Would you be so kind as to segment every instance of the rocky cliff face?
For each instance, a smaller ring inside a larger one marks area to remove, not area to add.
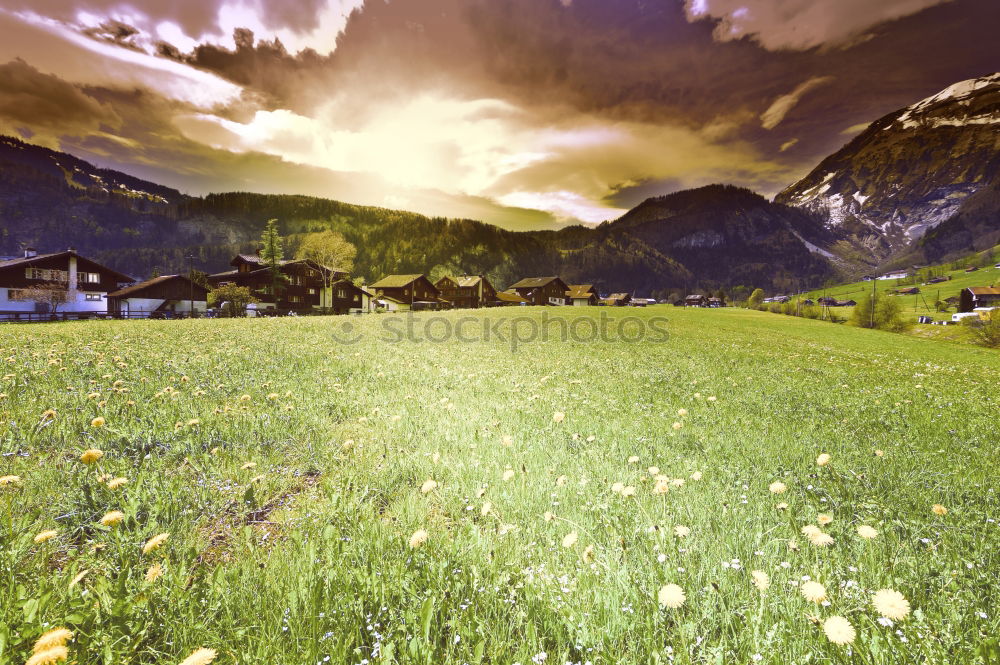
[[[815,212],[828,217],[828,224],[850,234],[856,243],[867,246],[877,258],[901,250],[958,212],[965,200],[1000,174],[1000,73],[956,83],[937,94],[877,120],[843,148],[821,162],[809,175],[780,193],[775,201]]]

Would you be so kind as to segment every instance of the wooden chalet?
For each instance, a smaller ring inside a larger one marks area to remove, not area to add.
[[[996,307],[1000,306],[1000,288],[992,286],[987,287],[969,287],[961,291],[959,298],[959,302],[958,311],[962,313],[971,312],[978,308],[991,307]]]
[[[229,284],[245,287],[259,300],[258,309],[305,310],[331,306],[332,299],[325,283],[326,276],[333,280],[340,280],[348,276],[346,272],[335,270],[306,259],[282,261],[279,266],[282,279],[275,292],[271,271],[259,255],[239,254],[229,263],[235,269],[207,276],[212,288]]]
[[[410,274],[408,275],[389,275],[369,285],[368,289],[376,295],[377,300],[386,299],[386,304],[380,304],[383,308],[394,310],[398,309],[405,310],[438,309],[449,307],[450,303],[440,298],[440,291],[429,279],[425,274]],[[394,300],[397,307],[391,306]]]
[[[445,276],[438,280],[435,286],[439,290],[440,298],[449,301],[455,308],[479,308],[494,305],[496,301],[496,290],[484,275],[462,275],[457,277]]]
[[[589,284],[573,285],[571,284],[566,292],[566,297],[569,304],[575,306],[590,306],[597,305],[599,301],[597,294],[593,290],[593,285]]]
[[[899,295],[915,295],[920,293],[919,287],[907,287],[905,288],[900,288],[895,292]]]
[[[184,275],[168,275],[154,278],[128,286],[107,295],[107,310],[110,315],[127,318],[164,318],[176,315],[189,316],[192,312],[201,313],[205,312],[207,305],[207,289],[195,283]]]
[[[566,293],[569,289],[568,285],[556,275],[548,277],[536,277],[523,279],[510,286],[506,291],[515,293],[526,300],[532,305],[565,305],[567,300]]]
[[[691,294],[686,297],[684,301],[685,306],[692,307],[702,307],[707,306],[707,299],[704,295],[698,294]]]
[[[613,293],[602,300],[602,303],[607,306],[626,306],[631,304],[632,299],[630,294],[626,293]]]
[[[722,298],[716,297],[711,297],[707,299],[707,306],[711,308],[720,308],[725,307],[725,303]]]
[[[50,285],[67,290],[67,302],[59,306],[57,312],[65,314],[107,314],[107,294],[118,290],[122,284],[134,282],[134,278],[102,265],[80,255],[73,249],[53,253],[39,254],[32,248],[27,248],[20,257],[0,258],[0,314],[7,318],[23,318],[50,313],[48,303],[26,300],[25,290],[33,286]]]
[[[334,314],[352,314],[369,312],[374,309],[376,296],[365,288],[357,285],[348,279],[341,279],[331,285],[331,297],[328,305],[332,310]]]

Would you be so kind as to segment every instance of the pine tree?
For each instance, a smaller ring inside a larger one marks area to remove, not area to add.
[[[278,232],[276,219],[269,219],[261,237],[261,258],[265,266],[269,268],[271,274],[272,290],[276,303],[279,299],[278,293],[283,281],[283,276],[280,270],[283,257],[283,240]]]

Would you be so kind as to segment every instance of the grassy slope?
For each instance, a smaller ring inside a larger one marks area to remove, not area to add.
[[[695,662],[700,663],[804,663],[975,662],[972,650],[998,628],[996,418],[1000,365],[995,352],[751,311],[654,307],[643,310],[587,310],[590,315],[669,317],[670,340],[630,345],[549,341],[511,352],[503,342],[384,344],[385,316],[244,321],[94,322],[0,329],[6,376],[0,390],[0,473],[21,475],[22,486],[0,488],[0,662],[22,662],[44,627],[67,624],[78,634],[70,653],[82,663],[174,663],[200,645],[219,649],[219,663],[415,662],[428,663],[529,663],[546,651],[549,663]],[[879,625],[869,592],[886,586],[905,593],[916,612],[892,629]],[[829,643],[808,617],[847,616],[859,633],[852,651]],[[821,512],[832,514],[833,547],[814,548],[798,532]],[[831,606],[808,604],[794,587],[806,575],[827,585]],[[683,586],[688,599],[681,609],[659,609],[655,592],[667,582]],[[664,496],[653,495],[649,466],[686,484]],[[363,338],[351,347],[330,342],[348,321]],[[97,467],[84,467],[76,458],[86,446],[106,452]],[[114,531],[94,524],[112,508],[128,516]],[[773,586],[762,594],[749,583],[752,569],[767,571]],[[165,546],[144,556],[141,544],[160,531],[171,534]],[[110,490],[96,480],[101,472],[130,479],[124,489]],[[153,561],[163,561],[165,575],[151,584],[142,579]],[[406,542],[421,527],[429,532],[427,545],[412,551]],[[539,317],[540,309],[485,313],[490,317]],[[878,528],[879,538],[865,542],[854,533],[860,523]],[[31,537],[52,527],[61,535],[39,546]],[[610,491],[615,481],[637,488],[633,498]],[[767,487],[778,478],[790,489],[777,497]],[[441,485],[424,496],[419,486],[430,477]],[[59,412],[53,422],[40,425],[46,407]],[[832,454],[830,466],[816,467],[819,452]],[[943,518],[930,512],[934,502],[949,507]],[[98,413],[108,420],[99,430],[89,424]],[[691,528],[686,539],[673,534],[678,524]],[[73,589],[69,582],[83,570],[91,571]],[[561,547],[571,531],[579,542]]]

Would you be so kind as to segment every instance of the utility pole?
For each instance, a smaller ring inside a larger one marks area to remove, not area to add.
[[[188,277],[189,281],[189,314],[191,318],[194,318],[193,295],[194,282],[193,281],[193,261],[195,257],[189,253],[185,258],[188,260],[189,268],[189,273]]]
[[[873,285],[871,301],[870,318],[870,328],[874,329],[874,316],[876,301],[876,293],[877,275],[873,275],[874,279],[872,281]]]

